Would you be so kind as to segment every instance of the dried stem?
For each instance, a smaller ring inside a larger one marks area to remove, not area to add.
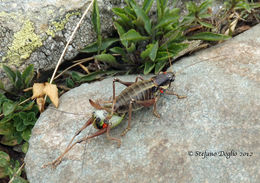
[[[25,163],[24,162],[21,166],[13,176],[8,183],[12,183],[16,175],[19,174],[19,173],[22,169],[24,167]]]
[[[92,0],[88,7],[83,14],[80,20],[75,28],[68,41],[60,57],[55,69],[51,78],[50,83],[52,83],[54,79],[55,75],[62,60],[67,50],[69,45],[73,39],[75,35],[75,34],[83,20],[88,12],[94,1],[95,0]]]

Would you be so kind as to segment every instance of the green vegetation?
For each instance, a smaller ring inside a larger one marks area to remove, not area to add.
[[[18,183],[25,183],[29,182],[24,179],[25,178],[20,177],[22,172],[22,171],[18,169],[21,167],[19,161],[11,159],[10,158],[8,154],[2,151],[0,151],[0,178],[3,178],[7,176],[11,179],[13,178],[13,182]]]
[[[23,153],[27,152],[29,146],[28,142],[31,134],[31,130],[36,122],[39,112],[37,106],[33,101],[24,100],[32,94],[28,93],[24,93],[22,89],[29,87],[31,84],[32,79],[34,75],[34,70],[33,65],[29,65],[22,73],[17,70],[13,70],[9,67],[4,65],[3,68],[6,74],[13,85],[13,89],[11,91],[7,91],[2,83],[0,83],[0,88],[6,93],[4,94],[0,93],[0,134],[1,136],[0,143],[7,146],[13,146],[17,145],[22,144],[22,149]],[[2,178],[6,176],[12,177],[17,171],[21,164],[18,161],[10,160],[9,156],[5,153],[0,151],[0,173]],[[20,173],[16,175],[14,181],[19,182],[26,182],[23,178],[19,177]]]
[[[114,20],[114,25],[119,37],[103,39],[101,37],[100,22],[97,3],[95,3],[92,19],[95,30],[97,33],[97,41],[83,49],[82,52],[91,53],[95,52],[98,54],[94,57],[99,61],[107,63],[113,67],[118,68],[123,65],[130,67],[130,69],[142,69],[144,74],[149,74],[152,70],[156,74],[162,70],[168,62],[169,60],[174,58],[182,51],[187,48],[189,44],[187,40],[199,39],[209,41],[216,41],[228,39],[230,37],[225,35],[212,32],[214,26],[210,24],[208,18],[212,16],[208,11],[208,9],[213,2],[210,0],[204,2],[198,6],[192,2],[187,3],[188,14],[184,16],[183,20],[180,20],[180,9],[176,8],[170,9],[167,5],[167,0],[157,0],[157,13],[155,17],[148,16],[154,0],[145,0],[142,6],[140,6],[133,0],[126,0],[127,7],[121,8],[113,8],[113,12],[119,17]],[[186,36],[184,31],[196,25],[200,25],[204,28],[203,31],[191,36]],[[121,56],[117,59],[111,54],[117,54]]]

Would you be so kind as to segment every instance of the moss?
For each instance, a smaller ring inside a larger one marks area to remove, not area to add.
[[[81,13],[79,12],[72,12],[67,14],[66,15],[64,19],[63,17],[63,19],[59,21],[55,21],[51,22],[51,26],[50,27],[52,28],[50,28],[45,32],[49,35],[53,37],[54,37],[56,32],[59,31],[63,30],[64,29],[66,24],[69,20],[70,17],[74,15],[81,15]]]
[[[31,53],[37,48],[41,46],[42,46],[42,42],[41,38],[37,35],[35,34],[34,29],[35,31],[34,25],[30,20],[26,20],[23,25],[23,26],[20,31],[16,32],[13,37],[13,41],[11,46],[10,46],[6,56],[2,59],[5,60],[7,59],[11,61],[9,63],[14,65],[19,66],[23,61],[24,60],[30,57]]]

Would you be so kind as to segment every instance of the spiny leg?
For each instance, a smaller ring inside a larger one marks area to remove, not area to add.
[[[110,136],[110,130],[111,126],[109,125],[108,124],[106,135],[107,135],[107,139],[110,140],[112,140],[117,141],[118,145],[118,149],[121,145],[121,140],[117,138],[113,137]]]
[[[132,99],[129,104],[129,109],[128,113],[129,113],[128,121],[128,125],[126,129],[121,133],[121,136],[124,136],[131,128],[131,123],[132,109],[132,105],[135,101],[136,100]]]
[[[153,113],[156,117],[160,118],[160,114],[157,112],[156,107],[157,101],[159,100],[160,96],[158,95],[155,99],[153,106]]]
[[[121,136],[124,136],[131,128],[131,124],[132,108],[132,104],[135,103],[142,105],[145,107],[148,107],[155,104],[156,102],[156,98],[151,99],[142,101],[139,101],[132,99],[129,105],[129,110],[128,125],[126,129],[122,132]]]
[[[135,82],[139,81],[137,80],[139,79],[143,81],[144,80],[142,76],[137,76]]]
[[[91,105],[92,106],[96,109],[101,110],[106,110],[107,112],[111,112],[111,109],[108,108],[100,105],[100,104],[95,102],[90,99],[89,98],[89,102]]]
[[[94,120],[92,116],[81,128],[77,131],[67,146],[66,149],[69,147],[76,137],[77,136],[87,127],[91,124],[92,124]]]
[[[115,82],[118,82],[128,87],[129,86],[133,84],[135,82],[126,82],[121,80],[117,78],[114,78],[113,83],[113,91],[112,106],[112,112],[110,116],[112,116],[110,118],[113,116],[114,112],[114,106],[116,102],[115,89]]]
[[[43,164],[43,168],[47,167],[48,165],[52,165],[54,169],[55,168],[61,163],[61,162],[66,153],[70,151],[75,145],[84,141],[88,141],[87,140],[100,135],[106,132],[107,130],[107,128],[103,128],[105,129],[102,129],[98,131],[92,135],[91,136],[85,137],[77,141],[70,146],[66,148],[64,152],[55,160],[44,165]]]
[[[174,92],[175,91],[169,91],[167,90],[163,93],[170,95],[174,95],[178,97],[178,99],[182,99],[188,97],[186,96],[181,96]]]
[[[156,97],[148,100],[140,101],[135,101],[136,103],[145,106],[143,107],[148,107],[152,105],[153,105],[153,113],[156,117],[160,118],[160,116],[156,110],[156,106],[158,99],[159,101],[160,96],[158,96]]]

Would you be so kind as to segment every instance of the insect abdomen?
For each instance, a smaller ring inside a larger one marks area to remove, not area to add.
[[[116,97],[115,112],[119,113],[123,113],[128,112],[129,106],[131,99],[133,99],[136,101],[142,101],[152,99],[154,98],[156,93],[157,89],[154,84],[153,81],[149,80],[143,80],[145,81],[140,81],[136,83],[133,84],[122,91],[120,95]],[[132,108],[132,110],[137,110],[143,107],[142,105],[135,103],[133,103]]]

